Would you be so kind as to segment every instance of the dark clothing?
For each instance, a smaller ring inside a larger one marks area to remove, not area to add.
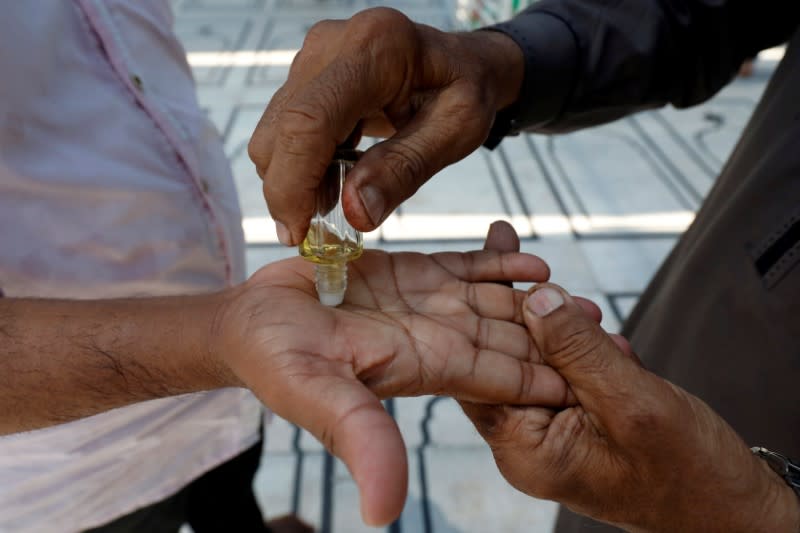
[[[562,132],[607,121],[638,110],[664,105],[688,106],[710,97],[734,76],[743,60],[760,50],[790,40],[787,51],[735,149],[695,219],[649,285],[623,330],[648,368],[703,399],[739,432],[745,441],[800,458],[800,394],[796,380],[800,374],[800,1],[668,0],[543,0],[510,22],[496,27],[516,40],[526,53],[527,69],[521,101],[499,118],[497,129],[510,117],[512,130],[531,129],[542,132]],[[556,528],[559,533],[617,531],[562,509]]]
[[[119,518],[103,526],[89,530],[85,533],[176,533],[184,523],[189,524],[195,533],[224,533],[231,532],[254,533],[271,533],[265,524],[252,490],[253,479],[259,466],[264,441],[259,443],[201,476],[172,496],[166,499]]]

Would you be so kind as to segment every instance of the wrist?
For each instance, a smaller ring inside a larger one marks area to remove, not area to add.
[[[468,34],[471,38],[480,40],[473,49],[479,54],[481,63],[487,70],[486,79],[491,86],[495,97],[494,111],[497,112],[509,107],[518,100],[525,75],[525,58],[522,50],[514,40],[504,33],[485,29]]]
[[[237,351],[232,340],[236,335],[230,332],[230,323],[235,304],[243,290],[243,286],[239,285],[222,291],[201,296],[186,328],[200,340],[198,347],[198,363],[207,377],[208,381],[212,388],[233,387],[242,387],[242,383],[231,369],[229,358]]]
[[[765,528],[762,530],[780,533],[800,533],[800,499],[793,489],[775,472],[769,466],[763,459],[753,457],[759,463],[758,467],[762,472],[765,483],[763,505],[758,507],[762,510],[760,514],[764,517],[759,526]]]

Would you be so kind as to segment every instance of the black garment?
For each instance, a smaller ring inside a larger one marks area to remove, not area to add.
[[[493,137],[499,139],[502,135],[527,129],[542,132],[560,133],[609,121],[640,110],[671,104],[680,109],[707,100],[733,78],[744,60],[764,49],[788,41],[800,21],[800,2],[781,0],[541,0],[511,20],[490,28],[506,33],[522,48],[527,64],[519,101],[501,116]]]
[[[743,60],[762,49],[790,40],[786,53],[732,155],[696,217],[647,288],[623,331],[648,368],[703,399],[751,445],[761,445],[800,458],[800,393],[796,384],[800,369],[800,11],[799,1],[711,0],[543,0],[513,20],[493,28],[512,36],[525,52],[527,69],[520,101],[498,117],[495,139],[504,133],[527,129],[554,133],[597,124],[643,109],[665,105],[688,106],[708,98],[733,78]],[[556,529],[559,533],[616,531],[562,509]]]
[[[103,526],[89,530],[84,533],[176,533],[184,523],[188,523],[195,533],[226,533],[231,532],[254,533],[270,533],[270,529],[266,526],[252,490],[253,479],[259,466],[264,441],[259,442],[239,455],[209,471],[170,497],[117,519]]]

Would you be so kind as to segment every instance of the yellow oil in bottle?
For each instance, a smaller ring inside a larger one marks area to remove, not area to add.
[[[363,242],[360,238],[360,234],[343,236],[337,229],[327,222],[321,219],[312,220],[311,225],[306,237],[299,247],[299,252],[301,256],[317,264],[342,264],[357,259],[363,252]]]
[[[341,196],[347,172],[353,167],[358,157],[358,152],[349,149],[337,151],[331,164],[328,168],[317,191],[316,212],[310,223],[310,227],[305,239],[298,247],[300,255],[315,264],[315,284],[320,302],[327,306],[337,306],[342,303],[347,286],[347,263],[359,257],[363,250],[363,238],[360,232],[356,230],[347,221],[341,206]]]

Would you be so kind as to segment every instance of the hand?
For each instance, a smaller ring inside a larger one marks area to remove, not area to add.
[[[272,264],[259,271],[227,301],[216,322],[214,353],[226,354],[225,365],[275,413],[307,429],[346,463],[360,489],[363,518],[370,524],[385,524],[400,514],[405,499],[407,478],[406,453],[398,428],[382,407],[379,398],[428,394],[447,394],[474,401],[561,406],[570,399],[564,382],[551,368],[531,362],[531,343],[519,313],[525,293],[484,281],[499,279],[537,281],[548,279],[548,266],[536,257],[524,254],[490,252],[423,254],[390,254],[370,250],[349,266],[349,284],[344,303],[337,308],[322,307],[316,299],[312,264],[298,258]]]
[[[365,134],[389,139],[369,149],[349,174],[343,193],[343,207],[350,224],[363,231],[372,230],[437,171],[474,151],[486,138],[497,111],[515,102],[522,82],[524,62],[521,50],[509,37],[497,32],[444,33],[426,25],[414,23],[397,11],[385,7],[366,10],[345,21],[324,21],[313,26],[291,67],[288,79],[271,100],[249,144],[249,153],[263,181],[264,194],[271,213],[277,224],[279,239],[285,244],[298,244],[305,236],[313,210],[316,190],[338,144],[342,143],[362,123]]]
[[[599,315],[589,312],[560,287],[545,283],[533,288],[522,312],[539,355],[566,379],[579,404],[565,409],[463,404],[466,412],[491,447],[500,471],[513,486],[532,496],[559,501],[579,513],[634,531],[796,531],[800,522],[795,494],[759,459],[755,458],[734,431],[702,401],[643,368],[625,340],[607,335],[597,323]]]

